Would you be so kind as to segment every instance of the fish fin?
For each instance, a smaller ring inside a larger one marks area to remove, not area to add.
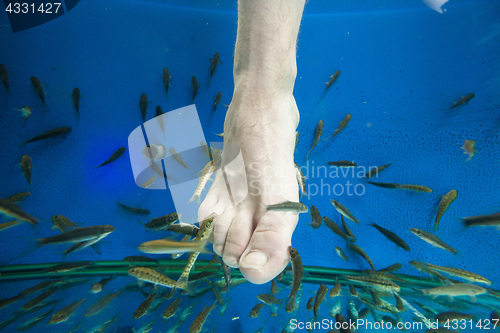
[[[102,253],[100,246],[100,244],[99,243],[95,243],[95,244],[89,246],[99,255],[103,254]]]

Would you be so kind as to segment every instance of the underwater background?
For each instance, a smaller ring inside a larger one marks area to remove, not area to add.
[[[295,160],[304,169],[308,194],[300,200],[338,223],[341,219],[329,199],[341,201],[361,222],[346,221],[356,237],[356,242],[371,258],[377,270],[399,262],[402,266],[398,273],[428,278],[407,263],[414,260],[471,271],[490,279],[493,290],[500,287],[499,253],[500,235],[496,228],[482,227],[465,228],[460,218],[499,212],[500,200],[500,2],[493,0],[450,0],[439,14],[420,1],[310,1],[306,4],[298,40],[297,59],[298,72],[294,94],[301,116]],[[18,192],[31,191],[31,195],[18,204],[25,211],[41,220],[34,229],[27,223],[0,232],[0,299],[7,299],[40,281],[40,266],[23,266],[26,274],[9,276],[12,265],[60,263],[65,245],[47,245],[35,251],[26,251],[40,238],[59,234],[50,228],[52,215],[64,215],[83,226],[111,224],[117,229],[102,241],[100,256],[89,248],[68,255],[64,261],[119,261],[128,256],[141,254],[136,247],[143,242],[169,236],[169,232],[148,233],[140,223],[175,211],[169,190],[140,189],[135,183],[128,154],[101,168],[95,168],[120,147],[127,147],[128,134],[143,123],[138,101],[144,92],[150,101],[146,119],[154,118],[157,104],[166,112],[195,103],[207,142],[223,140],[214,134],[222,132],[226,108],[222,104],[230,104],[233,87],[232,68],[237,21],[237,1],[86,1],[54,20],[13,34],[5,11],[0,14],[0,61],[9,71],[10,93],[0,85],[0,198],[6,198]],[[134,321],[132,314],[146,297],[142,292],[123,293],[104,311],[93,318],[84,317],[85,309],[106,294],[138,280],[125,274],[129,266],[124,266],[100,294],[88,294],[90,285],[114,273],[112,269],[74,271],[67,275],[89,277],[88,281],[54,294],[55,312],[72,302],[87,297],[81,308],[66,322],[49,328],[50,332],[66,332],[79,323],[83,333],[119,314],[109,331],[127,332],[154,320],[153,332],[164,332],[174,327],[179,315],[163,323],[161,314],[173,299],[163,301],[155,312]],[[316,293],[320,282],[332,288],[336,275],[326,270],[323,279],[311,273],[304,285],[298,312],[288,315],[280,305],[274,318],[267,305],[256,319],[248,316],[260,293],[270,293],[270,284],[234,286],[222,295],[229,306],[222,316],[220,304],[213,310],[204,327],[215,332],[281,332],[292,317],[306,323],[313,315],[306,308],[307,300]],[[302,213],[291,243],[298,250],[305,266],[352,270],[367,270],[370,266],[325,225],[315,230],[310,225],[311,215]],[[328,161],[351,160],[366,168],[394,163],[372,180],[390,183],[426,185],[434,190],[432,194],[386,189],[369,185],[355,172],[332,178],[311,173],[320,166],[328,166]],[[430,245],[409,232],[410,227],[431,232],[440,198],[451,190],[458,190],[458,196],[443,216],[437,236],[460,252],[456,255]],[[487,319],[493,309],[500,309],[499,299],[487,294],[474,305],[465,298],[452,309]],[[216,299],[210,291],[197,298],[182,297],[181,310],[193,305],[192,313],[177,330],[186,333],[197,314]],[[347,127],[330,140],[319,142],[306,161],[319,119],[324,120],[324,137],[330,136],[348,113],[353,116]],[[376,223],[395,232],[410,246],[408,253],[390,242],[369,224]],[[34,136],[63,125],[73,128],[68,135],[22,145]],[[428,304],[441,313],[451,308],[436,304],[409,286],[406,300]],[[328,192],[336,184],[359,184],[360,196]],[[0,321],[9,319],[31,296],[0,309]],[[32,157],[32,188],[26,181],[20,164],[23,154]],[[17,326],[51,307],[24,314],[1,331],[16,331]],[[354,301],[359,310],[365,306],[342,287],[342,314],[348,319],[347,301]],[[45,92],[46,108],[29,80],[33,75],[41,80]],[[152,211],[146,218],[126,212],[117,202]],[[465,140],[475,140],[477,152],[469,161],[462,148]],[[329,311],[334,301],[327,296],[317,320],[330,319]],[[173,79],[167,96],[161,75],[167,66]],[[221,62],[210,81],[210,60],[218,51]],[[72,91],[77,86],[81,92],[79,115],[73,106]],[[15,109],[30,105],[34,113],[25,121]],[[470,92],[476,96],[468,102],[453,109],[451,105]],[[325,92],[326,82],[335,71],[342,70],[338,80]],[[192,102],[192,75],[201,83],[196,98]],[[282,304],[291,288],[278,282]],[[339,245],[350,259],[344,262],[334,251]],[[399,315],[406,321],[412,321],[413,314],[408,309]],[[31,331],[47,330],[47,318]],[[214,113],[214,98],[220,90],[222,99]],[[149,257],[170,260],[170,255],[153,255]],[[0,224],[14,219],[1,215]],[[461,332],[481,332],[476,327]],[[38,279],[28,280],[30,270]],[[208,264],[210,255],[199,256]],[[376,332],[359,327],[358,332]],[[185,263],[186,254],[177,261]]]

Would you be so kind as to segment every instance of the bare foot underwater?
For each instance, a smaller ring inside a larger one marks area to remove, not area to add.
[[[292,93],[296,74],[296,43],[305,0],[279,0],[275,1],[255,0],[240,0],[238,4],[238,26],[233,74],[235,86],[233,98],[227,113],[224,128],[224,148],[222,156],[221,168],[217,170],[213,184],[199,210],[199,221],[214,213],[218,214],[214,222],[213,239],[213,248],[231,268],[237,267],[250,282],[260,284],[268,282],[283,270],[289,259],[287,248],[291,243],[291,238],[298,221],[298,215],[290,212],[267,211],[266,205],[289,201],[298,202],[299,198],[293,156],[295,141],[295,131],[299,122],[299,113]]]

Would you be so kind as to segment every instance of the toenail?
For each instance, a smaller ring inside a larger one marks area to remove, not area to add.
[[[213,250],[215,253],[220,255],[222,253],[223,247],[222,245],[214,245],[213,248]]]
[[[236,258],[229,256],[231,257],[223,257],[223,261],[228,265],[230,266],[234,266],[238,264]]]
[[[259,251],[253,251],[255,252],[250,252],[244,259],[240,261],[240,267],[244,268],[257,269],[261,270],[266,263],[267,263],[268,259],[267,255]]]

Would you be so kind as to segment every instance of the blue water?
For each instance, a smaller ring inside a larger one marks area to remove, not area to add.
[[[427,185],[435,192],[420,194],[392,191],[366,185],[356,176],[323,179],[309,174],[309,193],[322,184],[355,184],[362,195],[339,195],[326,191],[301,199],[307,205],[315,204],[323,216],[339,219],[329,200],[333,198],[344,204],[363,223],[350,225],[360,246],[371,256],[377,270],[400,261],[403,274],[420,275],[408,262],[414,260],[469,270],[489,278],[497,289],[500,283],[497,254],[500,237],[496,228],[471,228],[466,231],[458,217],[495,213],[500,206],[500,139],[500,4],[493,0],[451,0],[444,15],[434,12],[418,1],[375,3],[374,1],[341,1],[337,9],[329,0],[307,3],[299,36],[297,57],[298,73],[294,93],[301,115],[296,161],[309,170],[335,160],[353,160],[362,167],[395,163],[374,181]],[[188,8],[178,1],[83,1],[60,18],[34,28],[13,34],[4,11],[0,15],[0,62],[10,70],[11,96],[0,86],[0,185],[0,198],[28,190],[33,194],[20,204],[21,208],[42,220],[36,232],[25,224],[0,233],[1,264],[59,262],[64,246],[47,246],[27,256],[20,256],[33,239],[57,234],[49,228],[51,215],[62,214],[83,225],[113,224],[117,230],[104,241],[101,257],[89,249],[71,255],[70,260],[119,260],[128,255],[139,255],[136,245],[159,236],[145,232],[134,216],[117,207],[117,201],[150,209],[152,216],[160,216],[175,210],[169,191],[151,191],[135,186],[128,154],[106,167],[94,169],[118,148],[127,145],[128,134],[143,122],[138,105],[140,94],[146,93],[150,102],[147,118],[152,118],[157,104],[166,112],[191,104],[191,77],[195,74],[201,85],[195,102],[207,141],[221,141],[214,133],[222,133],[225,108],[221,103],[214,114],[213,99],[219,90],[223,92],[222,102],[229,105],[233,88],[232,67],[237,16],[235,1],[194,3]],[[303,213],[291,243],[301,254],[304,265],[358,269],[369,269],[367,263],[345,247],[345,242],[323,226],[315,231],[309,226],[310,216]],[[247,317],[259,293],[269,292],[269,285],[247,286],[229,291],[230,305],[223,317],[215,309],[205,326],[218,332],[254,332],[265,323],[263,332],[279,332],[292,317],[280,309],[276,318],[269,317],[269,308],[264,308],[258,320]],[[120,322],[113,327],[139,326],[158,316],[153,332],[165,331],[172,322],[161,322],[164,303],[156,313],[134,322],[131,315],[145,297],[129,293],[116,300],[107,312],[81,322],[84,331],[120,312]],[[431,231],[440,196],[452,189],[458,190],[458,197],[441,220],[439,237],[460,251],[457,256],[426,244],[408,231],[409,227]],[[324,135],[331,135],[347,114],[353,114],[350,124],[332,140],[320,142],[306,162],[305,155],[312,145],[316,124],[321,118],[325,124]],[[35,135],[58,126],[70,126],[74,130],[66,137],[37,142],[21,147],[20,143]],[[367,224],[373,221],[397,233],[409,244],[411,252],[402,251]],[[32,157],[34,187],[30,189],[18,164],[24,153]],[[56,310],[88,294],[88,284],[60,297]],[[12,297],[36,281],[23,281],[0,288],[0,298]],[[311,316],[304,304],[318,286],[305,284],[298,319],[306,322]],[[45,85],[47,106],[45,110],[29,80],[35,74]],[[196,315],[214,299],[211,293],[202,297],[180,332],[185,332]],[[476,141],[477,154],[469,161],[460,148],[467,139]],[[79,118],[72,105],[72,88],[79,87],[82,94]],[[35,110],[26,123],[13,109],[29,104]],[[168,98],[165,93],[161,75],[164,67],[169,67],[172,78]],[[210,58],[219,51],[222,61],[210,83]],[[343,73],[321,100],[326,81],[339,68]],[[108,284],[109,292],[136,280],[122,276]],[[451,104],[472,91],[476,96],[468,104],[449,110]],[[80,310],[70,323],[50,328],[64,333],[84,315]],[[340,245],[351,259],[346,263],[333,252]],[[2,310],[4,320],[21,302]],[[102,296],[89,295],[83,309]],[[322,317],[329,318],[326,302],[322,307]],[[490,310],[474,310],[485,319]],[[282,286],[281,298],[288,296],[288,289]],[[31,332],[44,330],[45,322]],[[17,323],[3,330],[14,331]],[[11,221],[3,216],[0,222]]]

